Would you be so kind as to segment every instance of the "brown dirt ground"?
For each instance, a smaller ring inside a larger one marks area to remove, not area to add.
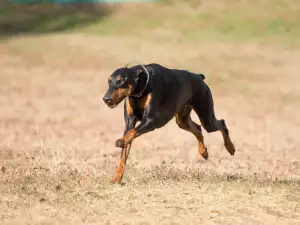
[[[299,120],[300,98],[299,75],[300,51],[261,46],[257,44],[183,43],[161,39],[143,41],[139,38],[113,37],[99,37],[69,34],[41,37],[16,38],[0,45],[0,106],[0,222],[7,225],[26,224],[42,225],[63,224],[202,224],[300,224],[300,177]],[[182,68],[205,74],[214,96],[217,116],[226,120],[237,149],[235,156],[230,156],[223,146],[221,133],[204,134],[210,157],[206,162],[197,153],[196,140],[192,135],[179,129],[174,121],[160,129],[140,137],[133,144],[123,185],[110,185],[119,157],[119,149],[114,147],[114,141],[121,137],[124,126],[122,105],[112,110],[103,105],[102,96],[105,91],[108,77],[115,68],[122,66],[132,59],[136,59],[144,63],[156,62],[172,68]]]

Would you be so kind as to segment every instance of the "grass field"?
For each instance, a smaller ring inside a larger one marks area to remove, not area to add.
[[[300,223],[300,151],[299,146],[300,72],[300,3],[296,0],[256,0],[198,1],[161,1],[157,4],[129,4],[100,6],[96,9],[89,6],[83,9],[74,6],[52,7],[45,5],[39,10],[38,6],[5,5],[0,13],[0,30],[3,35],[0,44],[0,196],[0,224],[10,225],[99,224],[245,224],[295,225]],[[224,147],[220,133],[203,133],[210,157],[207,162],[197,154],[197,142],[193,135],[178,128],[174,120],[164,127],[136,139],[131,150],[123,185],[114,185],[110,183],[119,159],[119,149],[114,147],[114,141],[122,136],[124,126],[122,105],[112,110],[104,105],[102,98],[107,86],[107,77],[118,67],[124,66],[129,60],[137,60],[145,64],[155,62],[171,68],[181,68],[206,75],[206,80],[213,92],[217,117],[225,119],[237,149],[235,156],[230,156]]]

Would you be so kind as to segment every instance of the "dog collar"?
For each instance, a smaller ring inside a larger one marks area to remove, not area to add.
[[[150,78],[150,74],[148,69],[142,64],[140,64],[146,73],[147,77],[147,80],[145,86],[141,92],[130,96],[137,97],[138,97],[138,98],[142,96],[144,91],[145,91],[148,85]]]

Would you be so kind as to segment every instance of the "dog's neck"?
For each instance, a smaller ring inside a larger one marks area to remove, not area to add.
[[[143,94],[140,97],[145,95],[145,94],[149,93],[150,89],[150,82],[152,75],[152,71],[150,69],[146,68],[148,70],[149,74],[148,76],[146,71],[145,71],[139,75],[139,76],[136,82],[134,91],[133,92],[131,96],[134,97],[139,97],[137,96],[135,95]]]

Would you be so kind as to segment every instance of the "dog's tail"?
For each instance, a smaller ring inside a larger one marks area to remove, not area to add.
[[[205,76],[203,74],[199,74],[203,81],[204,79],[205,81]]]

